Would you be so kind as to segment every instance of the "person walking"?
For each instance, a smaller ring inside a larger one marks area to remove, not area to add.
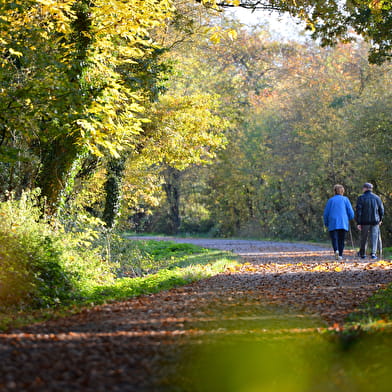
[[[332,245],[336,260],[343,260],[343,254],[346,234],[349,230],[349,221],[354,218],[354,211],[348,198],[343,195],[345,191],[343,185],[336,184],[334,187],[334,191],[335,195],[329,199],[325,207],[323,216],[325,225],[328,229],[331,239]]]
[[[384,214],[384,206],[379,196],[372,193],[373,186],[370,182],[363,185],[363,194],[358,197],[356,208],[356,217],[357,227],[360,231],[360,248],[358,254],[359,257],[364,258],[366,257],[366,252],[368,237],[370,238],[371,258],[376,259],[377,250],[380,232],[380,227]]]

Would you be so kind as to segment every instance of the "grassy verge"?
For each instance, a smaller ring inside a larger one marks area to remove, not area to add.
[[[104,300],[117,300],[130,297],[137,295],[155,293],[164,290],[183,285],[212,276],[224,271],[228,267],[237,264],[237,258],[232,253],[206,249],[190,244],[182,244],[166,241],[143,241],[148,248],[153,258],[153,262],[149,261],[150,266],[155,263],[160,266],[154,273],[150,273],[139,277],[124,277],[117,279],[112,285],[98,286],[89,291],[87,297],[89,301],[100,302]]]
[[[307,241],[303,240],[266,237],[251,236],[233,237],[212,237],[207,234],[196,234],[180,233],[174,236],[165,234],[149,233],[126,232],[123,234],[129,238],[136,237],[162,237],[176,239],[200,239],[233,240],[238,240],[261,241],[265,242],[286,243],[290,243],[319,246],[320,247],[330,247],[330,239],[320,240],[311,240]]]
[[[111,284],[94,284],[87,287],[81,296],[69,303],[46,309],[35,310],[31,309],[20,309],[10,307],[0,310],[0,330],[6,330],[37,322],[77,313],[81,308],[114,301],[124,300],[137,295],[154,293],[183,285],[218,274],[228,267],[237,264],[237,258],[232,253],[206,249],[190,244],[179,244],[168,241],[139,241],[137,245],[139,259],[134,262],[144,267],[142,275],[133,277],[125,276],[119,277]],[[133,271],[133,260],[128,260],[129,276]],[[134,242],[130,241],[130,246],[135,246]],[[143,259],[139,260],[142,253]],[[126,269],[123,274],[127,275]]]

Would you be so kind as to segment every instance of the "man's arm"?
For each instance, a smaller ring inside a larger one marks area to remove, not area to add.
[[[345,199],[346,205],[346,209],[349,220],[352,220],[354,217],[354,211],[351,204],[350,200],[347,198]]]

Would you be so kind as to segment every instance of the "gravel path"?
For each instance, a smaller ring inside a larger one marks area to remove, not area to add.
[[[56,391],[60,392],[77,391],[105,392],[150,391],[197,391],[182,370],[184,365],[194,367],[195,355],[188,348],[222,337],[242,337],[253,344],[264,337],[269,340],[294,335],[315,338],[316,329],[339,323],[374,291],[392,281],[392,263],[360,262],[350,253],[347,260],[338,263],[332,260],[330,250],[315,245],[234,240],[174,239],[180,242],[191,242],[202,246],[234,251],[246,259],[246,263],[230,269],[223,274],[183,287],[152,295],[141,296],[127,301],[94,307],[73,316],[32,326],[0,335],[0,391]],[[343,386],[324,389],[319,386],[314,390],[343,391],[364,389],[351,389]]]

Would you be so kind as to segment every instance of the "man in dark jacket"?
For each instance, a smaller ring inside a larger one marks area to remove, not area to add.
[[[356,215],[357,227],[361,232],[359,256],[365,259],[366,251],[366,247],[369,234],[370,234],[371,256],[372,259],[376,259],[377,248],[378,244],[380,226],[384,215],[384,207],[380,198],[376,195],[372,193],[373,185],[369,183],[365,183],[363,186],[363,194],[357,198]]]

